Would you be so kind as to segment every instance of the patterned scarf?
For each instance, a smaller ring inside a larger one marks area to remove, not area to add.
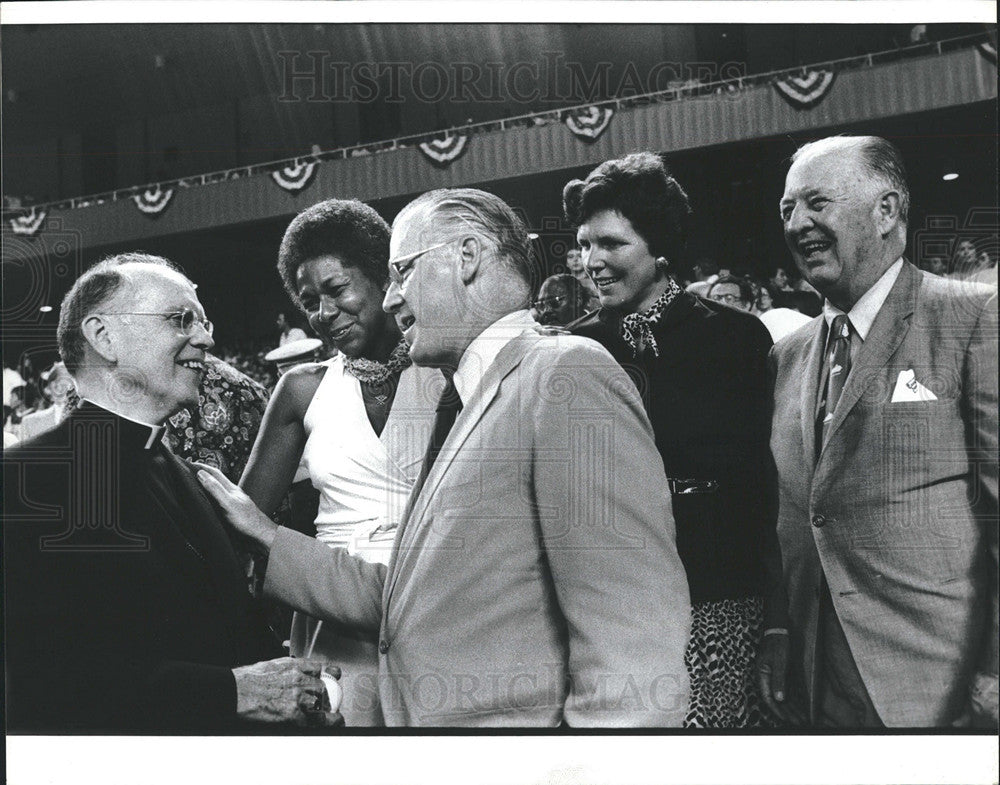
[[[673,278],[668,278],[667,288],[661,295],[649,308],[642,312],[629,314],[623,318],[621,326],[622,337],[631,348],[634,356],[638,356],[646,347],[651,348],[655,357],[659,357],[658,348],[651,326],[659,321],[662,314],[673,300],[683,292]]]
[[[398,374],[412,364],[408,353],[409,347],[404,338],[396,346],[386,363],[376,361],[362,357],[353,358],[344,356],[344,366],[346,371],[363,383],[371,385],[382,385],[392,376]]]

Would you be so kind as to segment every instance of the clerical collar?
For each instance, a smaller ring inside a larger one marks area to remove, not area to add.
[[[164,425],[155,425],[136,420],[132,418],[99,405],[88,399],[82,399],[81,412],[93,414],[95,410],[113,415],[126,423],[124,434],[132,444],[141,445],[144,450],[152,450],[161,442],[166,429]]]

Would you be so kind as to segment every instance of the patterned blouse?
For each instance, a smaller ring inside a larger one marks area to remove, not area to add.
[[[217,467],[233,482],[238,482],[247,462],[267,404],[269,393],[264,387],[213,355],[208,354],[199,392],[199,404],[196,411],[183,409],[168,420],[166,435],[171,450],[182,459],[198,461]]]

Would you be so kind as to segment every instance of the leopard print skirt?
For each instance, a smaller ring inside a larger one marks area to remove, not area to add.
[[[683,728],[742,728],[765,727],[770,724],[762,709],[755,674],[755,665],[761,633],[763,603],[761,597],[747,597],[695,604],[693,608],[692,630],[685,656],[685,660],[691,683],[691,694]]]

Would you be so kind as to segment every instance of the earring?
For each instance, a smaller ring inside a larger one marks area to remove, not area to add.
[[[669,264],[665,257],[660,256],[655,261],[655,265],[657,269],[663,272],[668,272]]]

